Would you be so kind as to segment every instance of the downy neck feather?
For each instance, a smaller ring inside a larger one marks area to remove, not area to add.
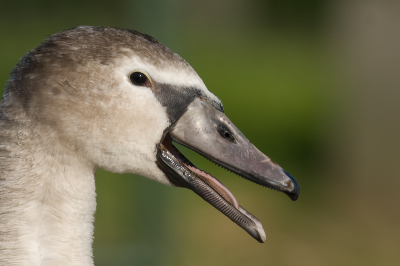
[[[7,111],[7,107],[1,109],[0,132],[1,143],[0,150],[0,203],[0,265],[53,265],[93,265],[92,252],[93,215],[96,208],[94,174],[94,165],[80,156],[70,147],[60,141],[54,131],[49,127],[32,123],[28,119],[18,118],[12,115],[12,110]]]

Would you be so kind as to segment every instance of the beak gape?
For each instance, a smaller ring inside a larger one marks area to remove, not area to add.
[[[285,193],[293,200],[297,200],[300,190],[296,180],[278,165],[274,163],[251,143],[227,117],[224,113],[216,109],[209,103],[197,97],[188,107],[186,111],[175,124],[159,146],[157,158],[159,167],[163,170],[172,183],[178,186],[189,188],[224,214],[260,242],[265,242],[266,237],[260,221],[240,206],[233,195],[219,180],[207,173],[197,168],[172,145],[171,139],[195,151],[219,165],[253,182]]]

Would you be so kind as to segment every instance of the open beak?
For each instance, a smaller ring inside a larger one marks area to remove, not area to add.
[[[197,168],[172,145],[172,140],[197,152],[221,166],[253,182],[285,193],[293,200],[297,200],[300,191],[298,183],[294,178],[255,147],[234,125],[223,112],[218,110],[202,98],[196,98],[188,107],[186,111],[175,124],[159,145],[157,157],[159,165],[171,182],[177,186],[189,188],[228,217],[261,243],[265,242],[266,238],[265,233],[259,220],[240,206],[233,195],[219,180],[207,173]]]

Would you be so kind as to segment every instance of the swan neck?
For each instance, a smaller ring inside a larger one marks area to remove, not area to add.
[[[44,127],[33,127],[28,123],[22,123],[5,119],[3,115],[0,119],[0,252],[0,265],[35,265],[39,266],[50,265],[93,265],[92,250],[93,217],[96,206],[94,171],[94,166],[88,162],[73,150],[68,148],[56,138],[56,134]]]

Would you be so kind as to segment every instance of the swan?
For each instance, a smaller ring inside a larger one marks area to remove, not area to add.
[[[186,146],[225,168],[253,182],[286,193],[293,201],[299,197],[299,185],[295,179],[255,147],[226,116],[221,101],[207,89],[203,82],[190,65],[179,56],[150,36],[135,31],[106,27],[81,26],[52,35],[36,48],[26,54],[11,72],[0,106],[0,265],[74,265],[93,266],[92,249],[93,217],[96,207],[95,172],[100,167],[115,173],[135,173],[165,184],[190,189],[229,218],[260,242],[265,242],[265,233],[259,220],[240,206],[231,192],[213,176],[197,168],[173,146],[172,141]]]

